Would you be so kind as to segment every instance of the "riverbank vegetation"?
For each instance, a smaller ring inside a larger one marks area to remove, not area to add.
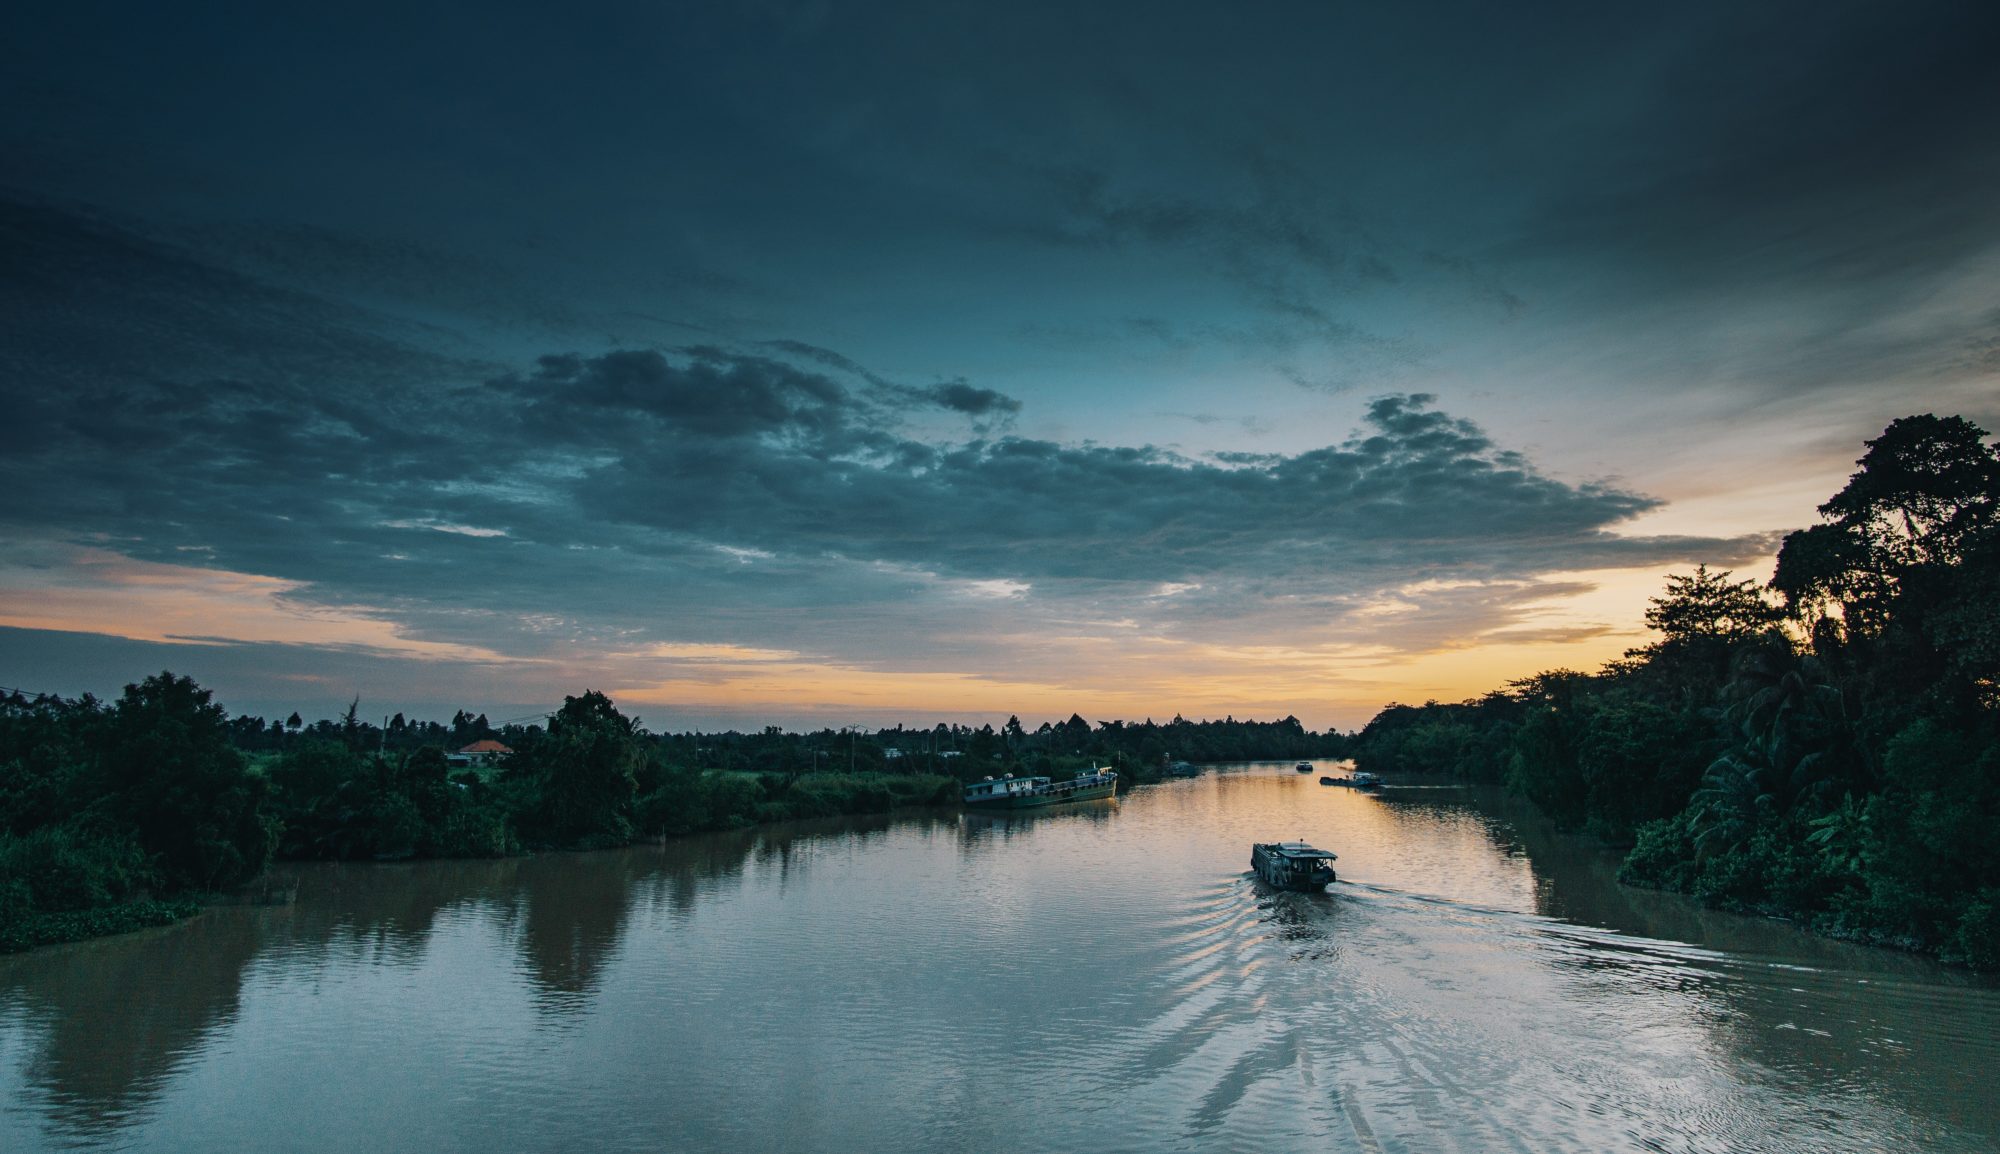
[[[1822,523],[1786,536],[1766,587],[1703,569],[1671,577],[1645,617],[1660,639],[1593,673],[1558,670],[1537,674],[1470,702],[1389,706],[1363,729],[1350,750],[1361,768],[1380,773],[1442,772],[1470,781],[1503,783],[1560,822],[1630,848],[1620,877],[1628,883],[1687,892],[1717,906],[1793,917],[1824,933],[1917,949],[1982,968],[2000,970],[2000,459],[1982,429],[1961,418],[1925,415],[1899,419],[1868,446],[1847,486],[1820,507]]]
[[[199,897],[243,885],[274,859],[376,860],[500,856],[532,850],[609,847],[665,836],[788,820],[957,803],[963,782],[1008,772],[1067,776],[1092,764],[1116,765],[1128,781],[1152,780],[1167,757],[1206,759],[1324,755],[1339,744],[1339,734],[1313,735],[1297,722],[1089,722],[1078,716],[1028,731],[1014,718],[1003,726],[788,732],[651,734],[601,693],[587,691],[533,724],[494,724],[461,710],[448,725],[393,716],[381,727],[360,720],[358,701],[337,721],[232,717],[191,679],[163,673],[127,687],[118,700],[0,697],[0,950],[171,922],[199,908]],[[508,749],[472,765],[448,753],[482,741]]]

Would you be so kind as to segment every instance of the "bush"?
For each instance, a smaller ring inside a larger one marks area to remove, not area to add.
[[[468,857],[483,858],[500,857],[519,851],[519,844],[505,818],[498,810],[475,799],[469,799],[449,812],[436,849],[439,856],[464,858]]]
[[[2000,889],[1989,888],[1981,891],[1976,899],[1968,903],[1942,953],[1946,961],[1955,961],[1988,971],[2000,970]]]
[[[10,922],[0,921],[0,953],[21,951],[39,946],[127,932],[149,927],[168,925],[199,913],[200,902],[189,899],[166,901],[147,899],[123,904],[85,910],[38,914]]]
[[[1696,851],[1685,814],[1648,822],[1638,828],[1634,846],[1621,865],[1617,879],[1625,884],[1665,890],[1684,891],[1691,889],[1699,868]]]
[[[41,828],[22,836],[0,834],[0,884],[8,893],[0,902],[0,910],[12,910],[18,915],[82,910],[124,901],[152,886],[156,880],[143,852],[131,839],[94,834],[66,825]]]

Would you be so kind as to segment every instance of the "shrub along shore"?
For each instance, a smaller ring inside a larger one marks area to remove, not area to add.
[[[1003,727],[738,733],[650,735],[600,692],[585,692],[537,724],[493,726],[461,711],[449,726],[394,717],[380,727],[360,721],[358,702],[337,722],[232,717],[191,679],[163,673],[126,687],[119,700],[0,697],[0,951],[169,923],[199,909],[204,898],[247,885],[273,860],[395,860],[432,857],[489,857],[544,850],[608,848],[662,837],[811,817],[880,813],[903,807],[957,805],[963,781],[998,773],[1066,775],[1091,764],[1113,764],[1129,783],[1151,779],[1170,752],[1195,759],[1324,756],[1338,749],[1339,734],[1309,734],[1298,722],[1090,723],[1078,716],[1028,732],[1013,718]],[[457,765],[447,751],[482,742],[508,749],[489,764]]]
[[[1628,848],[1621,881],[1691,894],[1716,907],[1788,917],[1824,934],[1918,950],[1983,969],[2000,969],[2000,459],[1982,429],[1961,418],[1924,415],[1900,419],[1872,442],[1846,486],[1820,507],[1822,523],[1786,536],[1768,587],[1706,570],[1671,577],[1645,617],[1662,638],[1593,673],[1546,671],[1469,702],[1385,708],[1353,741],[1359,767],[1383,774],[1441,771],[1474,782],[1503,783],[1564,825]]]

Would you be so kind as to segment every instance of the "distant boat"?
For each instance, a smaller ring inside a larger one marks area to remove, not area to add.
[[[1172,761],[1164,769],[1165,775],[1169,777],[1191,777],[1198,776],[1201,771],[1199,766],[1185,761]]]
[[[990,776],[967,787],[962,800],[970,808],[984,810],[1009,810],[1035,808],[1111,797],[1115,793],[1118,775],[1114,770],[1093,768],[1071,779],[1055,783],[1050,777],[1017,777],[1011,773],[997,779]]]
[[[1301,841],[1277,843],[1253,843],[1252,867],[1259,877],[1274,888],[1299,892],[1320,892],[1337,879],[1331,864],[1338,857],[1333,853],[1315,848]]]
[[[1295,771],[1299,773],[1311,773],[1314,768],[1313,764],[1308,761],[1301,761],[1295,765]]]
[[[1379,790],[1383,784],[1377,775],[1364,771],[1358,771],[1346,777],[1321,776],[1318,781],[1323,785],[1344,786],[1369,791]]]

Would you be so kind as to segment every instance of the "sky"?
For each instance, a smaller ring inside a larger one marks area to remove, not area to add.
[[[0,532],[0,686],[103,695],[160,668],[195,676],[234,711],[529,714],[594,687],[657,727],[1286,715],[1351,730],[1388,702],[1466,698],[1546,667],[1591,668],[1646,640],[1640,615],[1666,575],[1704,563],[1761,580],[1782,533],[1810,524],[1871,438],[1898,415],[1953,412],[2000,429],[2000,9],[1990,4],[519,4],[22,4],[0,15]]]

